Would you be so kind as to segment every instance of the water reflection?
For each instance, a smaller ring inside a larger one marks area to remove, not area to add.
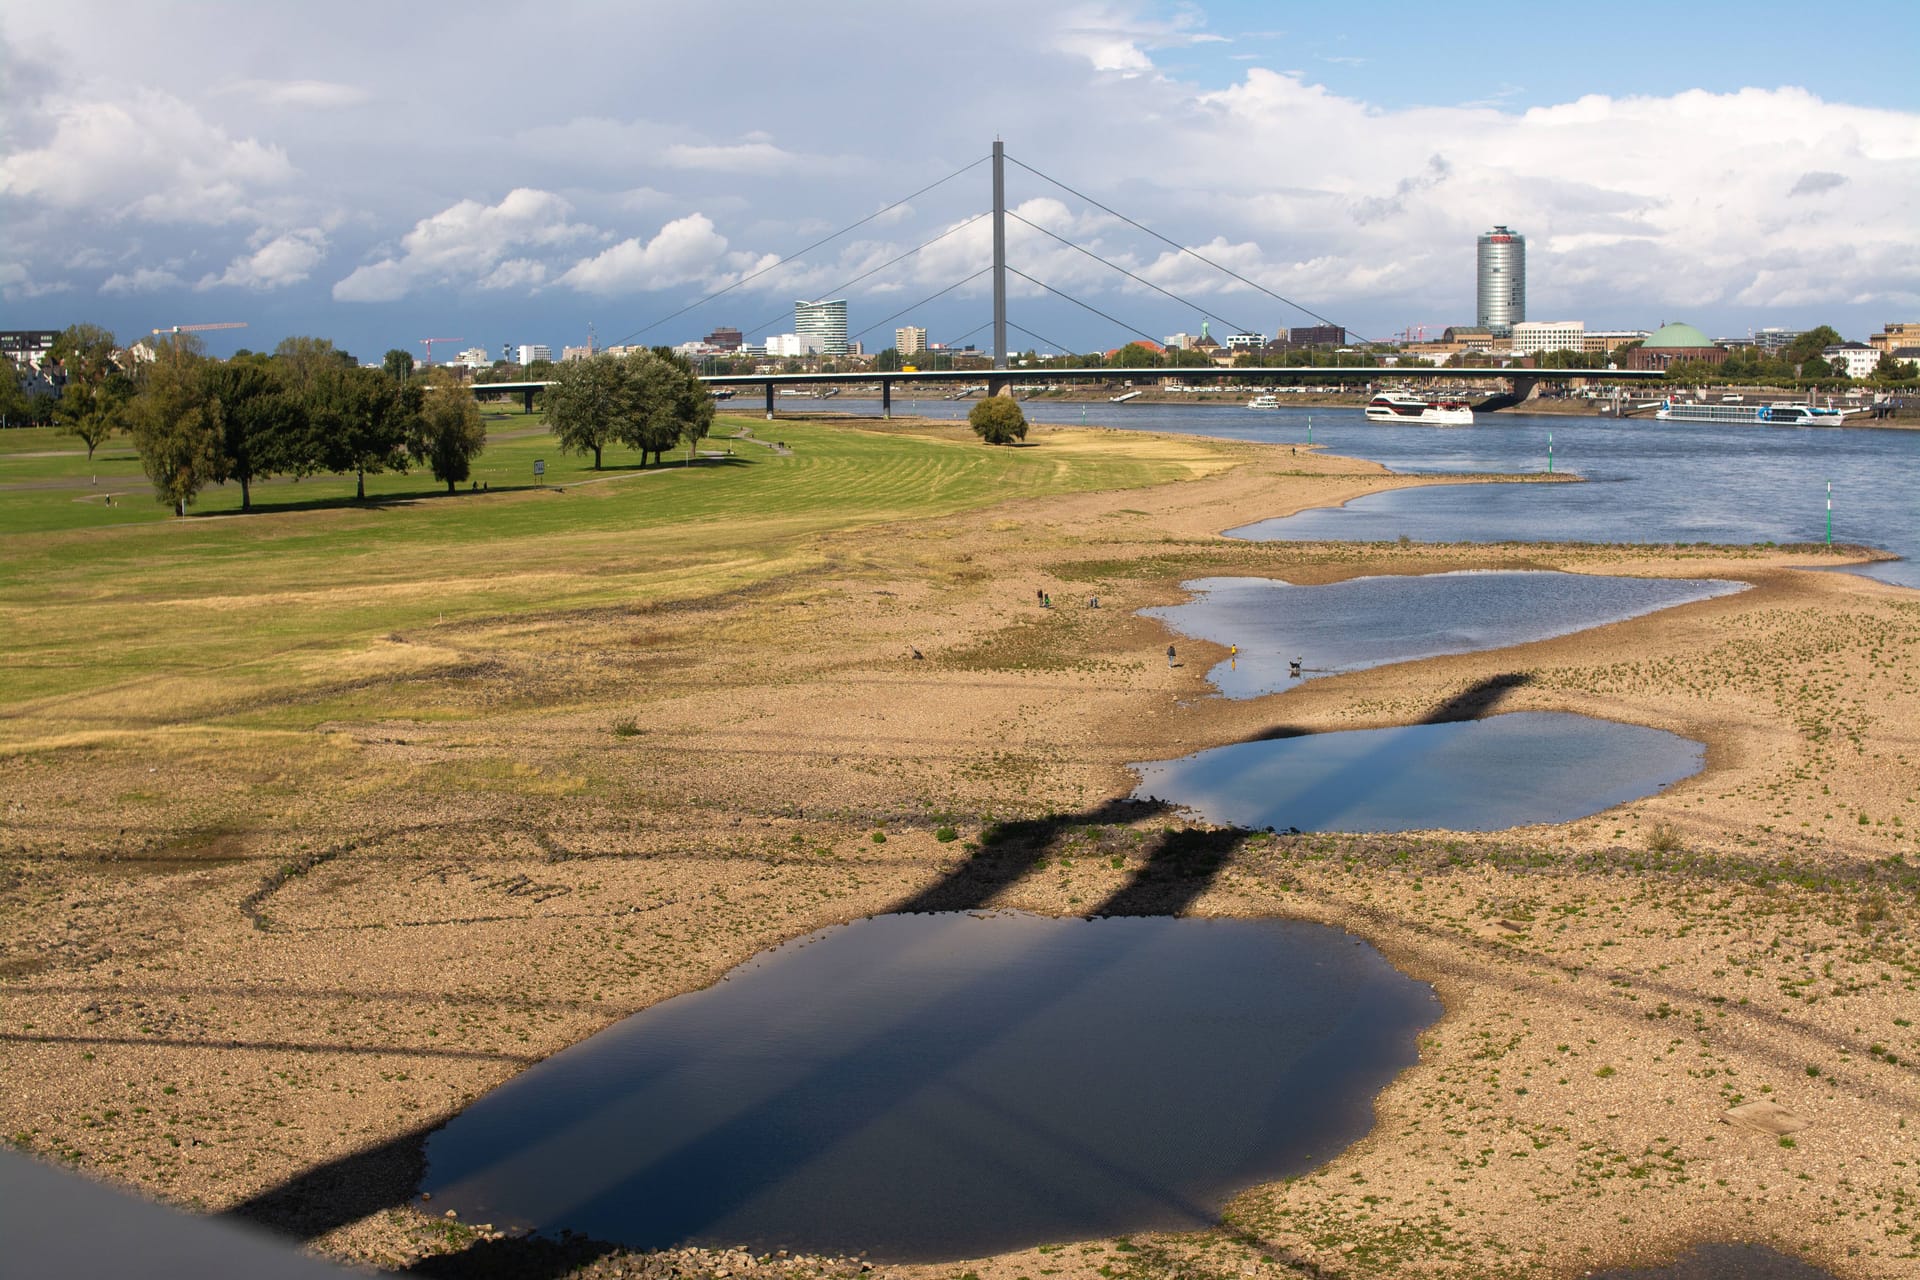
[[[998,913],[884,916],[815,934],[742,966],[716,987],[664,1003],[542,1063],[476,1103],[429,1140],[427,1190],[466,1219],[578,1232],[643,1248],[688,1241],[827,1251],[865,1250],[894,1261],[977,1256],[1047,1241],[1206,1224],[1238,1188],[1311,1168],[1367,1131],[1373,1094],[1415,1057],[1415,1035],[1440,1013],[1433,995],[1350,935],[1304,922],[1138,918],[1065,921]]]
[[[1744,589],[1740,583],[1584,575],[1545,571],[1466,571],[1429,575],[1361,578],[1319,586],[1299,586],[1271,579],[1211,578],[1184,583],[1198,598],[1179,605],[1143,610],[1181,633],[1239,650],[1231,659],[1213,666],[1208,678],[1229,698],[1249,698],[1287,688],[1304,678],[1429,657],[1497,648],[1549,638]]]
[[[1705,759],[1702,745],[1664,731],[1563,713],[1521,712],[1474,720],[1294,736],[1223,746],[1175,760],[1135,765],[1141,779],[1135,793],[1189,807],[1211,822],[1277,830],[1379,832],[1431,829],[1492,830],[1531,824],[1570,821],[1647,795],[1699,771]]]

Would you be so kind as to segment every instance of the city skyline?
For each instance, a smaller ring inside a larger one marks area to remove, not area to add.
[[[168,325],[244,319],[249,327],[208,336],[215,355],[304,332],[331,337],[363,359],[443,333],[485,346],[602,342],[682,342],[728,323],[757,338],[794,329],[793,298],[847,297],[852,337],[880,350],[901,322],[927,326],[931,342],[983,342],[984,280],[914,306],[987,262],[983,165],[781,268],[771,264],[982,156],[997,130],[1013,156],[1072,186],[1071,193],[1010,165],[1010,253],[1014,266],[1116,318],[1118,325],[1014,280],[1011,346],[1092,350],[1200,326],[1274,332],[1316,320],[1201,266],[1097,207],[1098,200],[1367,338],[1475,321],[1474,236],[1505,223],[1529,237],[1527,316],[1630,329],[1683,318],[1714,334],[1831,323],[1853,338],[1920,310],[1910,213],[1920,189],[1920,104],[1896,57],[1920,38],[1910,7],[1867,5],[1883,37],[1848,51],[1776,46],[1754,6],[1697,6],[1658,37],[1715,57],[1654,57],[1644,32],[1599,30],[1556,50],[1550,24],[1513,24],[1500,63],[1465,60],[1477,35],[1413,9],[1359,38],[1330,15],[1287,12],[1280,32],[1255,5],[1086,5],[1051,18],[1007,8],[1030,36],[1007,58],[969,55],[985,35],[931,15],[899,14],[887,58],[858,27],[748,4],[726,26],[643,38],[640,19],[562,5],[546,28],[595,33],[566,74],[542,63],[505,105],[402,47],[375,47],[371,9],[346,6],[347,22],[266,10],[238,31],[215,10],[89,18],[85,2],[58,16],[3,0],[13,114],[0,138],[0,207],[11,233],[0,259],[0,295],[12,328],[103,322],[126,342]],[[806,80],[822,118],[858,121],[878,102],[939,86],[940,111],[908,141],[869,126],[789,131],[779,114],[799,84],[783,67],[858,59],[861,75]],[[497,51],[507,9],[481,5],[475,21],[437,34],[456,61]],[[1081,243],[1197,306],[1177,304],[1048,237]],[[1127,120],[1155,121],[1154,160],[1132,160]],[[766,88],[707,71],[772,59]]]

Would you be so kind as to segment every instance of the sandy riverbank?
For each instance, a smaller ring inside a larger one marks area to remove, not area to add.
[[[7,827],[0,883],[7,980],[0,990],[0,1127],[27,1146],[184,1203],[243,1212],[348,1258],[470,1275],[526,1265],[530,1248],[447,1223],[409,1199],[425,1129],[529,1063],[798,933],[886,909],[999,906],[1073,915],[1119,899],[1134,911],[1300,916],[1352,928],[1439,990],[1449,1012],[1423,1039],[1421,1061],[1380,1097],[1375,1133],[1310,1177],[1247,1191],[1216,1232],[1069,1245],[900,1275],[1568,1275],[1720,1238],[1769,1242],[1851,1277],[1911,1276],[1920,1239],[1920,1031],[1920,896],[1916,896],[1920,599],[1853,575],[1802,572],[1836,557],[1778,549],[1246,544],[1218,530],[1425,479],[1313,454],[1234,444],[1233,470],[1154,489],[1030,500],[822,538],[819,570],[667,607],[519,616],[367,640],[364,678],[433,691],[445,717],[341,720],[295,740],[187,725],[125,739],[50,740],[0,758]],[[1661,795],[1582,822],[1482,836],[1278,837],[1207,831],[1178,814],[1116,803],[1132,786],[1125,765],[1267,733],[1403,724],[1449,703],[1462,713],[1561,709],[1669,728],[1708,743],[1707,771]],[[1167,670],[1164,631],[1135,610],[1178,599],[1183,579],[1246,572],[1308,582],[1472,566],[1739,578],[1754,590],[1538,644],[1353,673],[1248,703],[1207,696],[1208,646],[1182,642],[1186,665]],[[218,800],[268,770],[286,778],[285,839],[219,827]],[[1791,1144],[1720,1121],[1732,1102],[1766,1097],[1810,1121]],[[132,796],[175,818],[165,837],[129,851],[114,798]],[[1040,429],[1034,447],[1068,453],[1090,432]],[[734,1269],[692,1253],[675,1270]]]

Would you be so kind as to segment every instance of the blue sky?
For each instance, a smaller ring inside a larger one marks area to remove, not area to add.
[[[1499,221],[1529,237],[1529,317],[1642,329],[1685,318],[1715,333],[1826,321],[1859,338],[1888,319],[1920,319],[1920,111],[1909,63],[1920,42],[1920,4],[1865,2],[1825,17],[1780,5],[1600,6],[1570,22],[1421,5],[1161,4],[779,5],[748,0],[693,20],[576,1],[402,14],[356,0],[319,8],[229,3],[156,6],[0,1],[7,111],[0,124],[0,328],[103,322],[126,340],[164,324],[236,319],[249,327],[210,337],[216,355],[302,332],[331,337],[366,360],[431,335],[488,347],[535,342],[685,340],[720,324],[781,332],[792,300],[846,289],[854,331],[905,310],[868,338],[884,347],[895,323],[925,323],[936,340],[961,338],[988,318],[984,279],[923,302],[986,264],[986,171],[973,171],[676,321],[654,322],[984,155],[998,132],[1013,156],[1226,265],[1271,293],[1217,274],[1023,169],[1009,173],[1012,264],[1120,323],[1016,280],[1011,310],[1020,344],[1096,348],[1200,326],[1275,329],[1311,321],[1278,293],[1371,337],[1473,320],[1473,235]],[[1081,244],[1180,297],[1176,302],[1051,239]],[[927,251],[865,274],[935,236]]]

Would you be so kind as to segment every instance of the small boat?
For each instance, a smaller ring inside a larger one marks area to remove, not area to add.
[[[1277,394],[1270,392],[1255,394],[1246,404],[1245,408],[1252,410],[1278,410],[1282,407]]]
[[[1450,426],[1472,425],[1474,419],[1473,410],[1464,400],[1430,400],[1402,389],[1377,393],[1366,406],[1365,415],[1368,421]]]

